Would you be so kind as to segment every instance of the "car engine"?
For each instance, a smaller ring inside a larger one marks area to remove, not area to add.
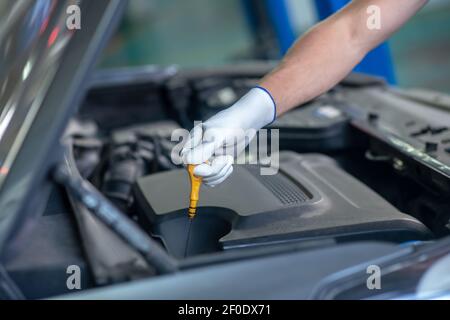
[[[65,138],[69,142],[75,170],[163,247],[168,254],[178,260],[201,259],[207,264],[209,257],[222,252],[229,253],[235,259],[245,259],[253,248],[268,249],[291,244],[299,246],[300,250],[363,241],[379,241],[396,244],[419,241],[433,241],[449,234],[450,150],[450,132],[444,123],[449,123],[448,106],[438,106],[427,96],[391,87],[379,79],[358,74],[352,74],[327,93],[277,119],[268,127],[279,131],[279,150],[271,150],[279,155],[279,171],[273,175],[260,175],[261,166],[255,165],[237,165],[231,178],[216,188],[203,187],[197,216],[193,222],[189,244],[185,251],[189,181],[186,169],[171,162],[171,151],[178,141],[172,141],[171,134],[177,128],[191,129],[195,120],[203,120],[233,103],[257,83],[258,79],[271,68],[266,65],[205,70],[178,71],[173,68],[152,67],[145,71],[133,69],[98,71],[79,113],[67,130]],[[59,265],[74,264],[82,266],[90,276],[82,285],[90,287],[157,276],[154,270],[122,240],[88,213],[59,187],[55,187],[44,215],[33,233],[40,240],[21,250],[21,254],[10,261],[7,267],[15,281],[22,285],[29,297],[44,297],[67,292],[55,275]],[[44,251],[48,253],[47,261],[41,264],[35,254]],[[44,291],[39,284],[47,280]],[[37,279],[30,286],[30,278]]]

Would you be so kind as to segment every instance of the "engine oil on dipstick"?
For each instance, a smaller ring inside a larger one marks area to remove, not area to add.
[[[193,172],[196,166],[191,164],[187,166],[187,168],[189,175],[191,188],[188,212],[188,219],[189,219],[186,239],[186,243],[184,255],[186,257],[188,252],[189,246],[190,235],[192,224],[192,222],[196,215],[197,210],[197,206],[199,198],[200,189],[202,181],[202,178],[195,176]]]

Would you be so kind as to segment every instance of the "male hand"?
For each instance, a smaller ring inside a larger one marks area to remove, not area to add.
[[[259,129],[270,123],[275,119],[276,113],[276,108],[275,103],[269,92],[265,89],[261,87],[255,87],[237,102],[230,107],[220,112],[201,124],[194,127],[191,132],[181,152],[184,164],[193,164],[197,165],[194,171],[195,175],[203,178],[203,181],[206,185],[214,187],[222,182],[232,173],[234,158],[240,154],[254,137]]]

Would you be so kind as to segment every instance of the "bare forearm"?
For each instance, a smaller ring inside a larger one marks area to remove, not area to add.
[[[353,68],[368,52],[386,39],[402,25],[425,4],[427,0],[358,0],[353,2],[336,14],[316,26],[307,33],[295,43],[278,67],[261,80],[261,85],[270,91],[277,104],[277,116],[296,106],[315,98],[332,87],[348,74]],[[367,9],[371,4],[380,7],[381,19],[381,28],[372,30],[367,27]]]

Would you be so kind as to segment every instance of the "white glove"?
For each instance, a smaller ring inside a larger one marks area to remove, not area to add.
[[[275,119],[276,113],[276,106],[272,97],[268,91],[261,87],[255,87],[232,106],[220,112],[201,124],[194,127],[190,133],[189,137],[181,151],[181,155],[185,164],[193,164],[197,165],[194,171],[195,175],[203,178],[203,182],[209,186],[214,186],[222,182],[232,173],[233,169],[234,156],[238,156],[255,136],[258,130],[270,123]]]

